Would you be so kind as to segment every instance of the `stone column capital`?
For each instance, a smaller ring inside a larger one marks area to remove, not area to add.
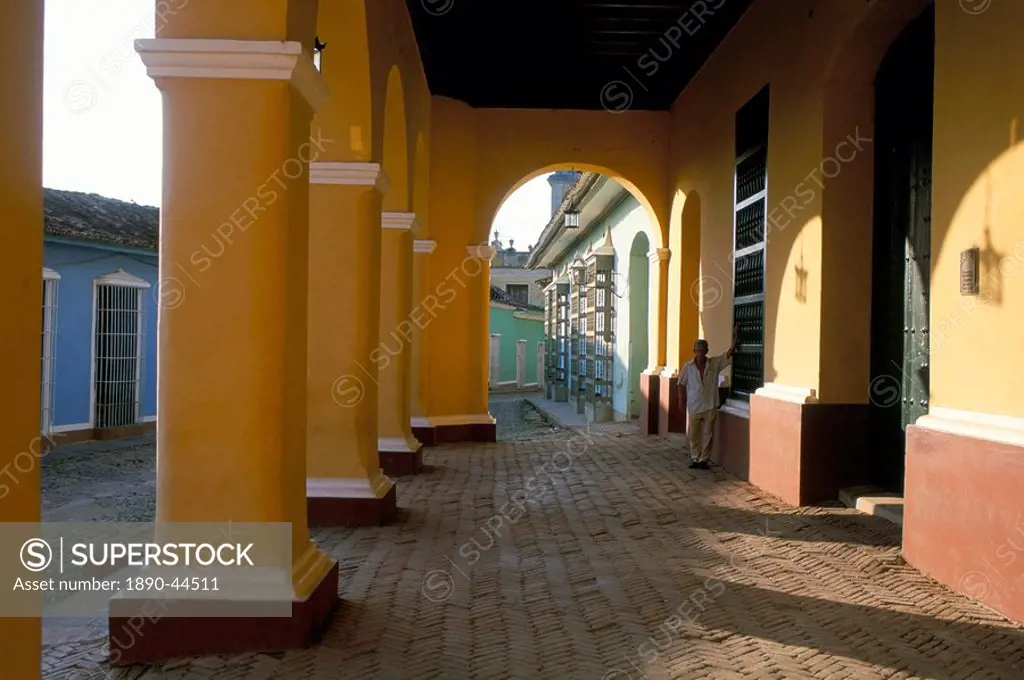
[[[359,162],[310,162],[310,184],[369,186],[375,187],[380,194],[386,193],[388,186],[388,178],[379,163]]]
[[[430,254],[434,252],[437,245],[435,240],[413,240],[413,253]]]
[[[148,75],[154,79],[169,78],[282,80],[291,83],[315,113],[329,97],[329,91],[320,72],[314,66],[312,58],[298,41],[262,41],[194,38],[154,38],[135,40],[135,49],[146,67]]]
[[[648,258],[651,263],[666,262],[670,260],[671,252],[669,248],[656,248],[648,253]]]
[[[381,225],[383,229],[392,229],[407,230],[414,229],[417,225],[417,219],[415,213],[411,212],[382,212],[381,219]]]

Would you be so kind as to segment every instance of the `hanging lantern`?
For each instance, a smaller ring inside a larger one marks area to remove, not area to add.
[[[580,216],[579,211],[565,211],[564,216],[564,227],[568,229],[575,229],[580,227]]]
[[[322,72],[323,58],[323,51],[326,47],[325,43],[321,42],[318,36],[316,36],[314,41],[313,58],[313,62],[316,69]]]

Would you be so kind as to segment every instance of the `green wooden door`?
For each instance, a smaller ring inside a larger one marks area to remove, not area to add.
[[[929,294],[931,209],[932,104],[934,12],[931,8],[905,30],[887,52],[876,78],[874,231],[873,248],[871,387],[871,482],[895,491],[903,490],[906,427],[928,411],[929,385]]]

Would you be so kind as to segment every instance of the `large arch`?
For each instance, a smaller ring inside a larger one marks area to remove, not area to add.
[[[845,162],[840,171],[830,178],[823,174],[821,212],[821,332],[818,400],[827,403],[865,403],[869,396],[870,364],[871,300],[865,293],[871,290],[874,175],[873,147],[867,146],[853,162]],[[860,140],[859,145],[869,145],[874,136],[874,80],[880,64],[889,47],[905,28],[935,0],[880,0],[867,5],[833,54],[825,74],[823,96],[822,159],[852,153],[850,139]],[[799,259],[794,240],[790,261]]]
[[[383,118],[382,167],[387,183],[382,209],[387,212],[407,212],[410,208],[410,198],[408,132],[405,107],[405,99],[401,75],[397,67],[393,65],[388,77]]]
[[[483,227],[484,231],[477,230],[477,242],[487,242],[493,222],[499,210],[513,193],[525,184],[536,177],[554,172],[570,170],[596,173],[612,179],[622,185],[644,208],[649,218],[649,226],[646,232],[653,248],[664,248],[662,223],[652,203],[639,187],[621,174],[607,167],[591,163],[567,162],[559,162],[542,167],[522,176],[517,180],[510,180],[509,186],[499,200],[488,199],[491,204],[484,208],[491,217]]]

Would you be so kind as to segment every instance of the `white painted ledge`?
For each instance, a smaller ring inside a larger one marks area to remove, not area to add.
[[[441,416],[421,418],[412,418],[412,427],[433,427],[483,424],[487,425],[496,424],[496,420],[489,414],[474,414],[470,415]]]
[[[259,41],[181,38],[136,39],[135,49],[146,67],[148,75],[153,78],[239,79],[248,80],[288,80],[316,112],[330,95],[320,72],[314,66],[312,58],[298,41]]]
[[[815,389],[796,386],[783,385],[778,383],[767,382],[763,387],[756,390],[755,395],[793,403],[818,403]]]
[[[964,436],[1017,446],[1024,447],[1024,419],[1020,418],[934,406],[925,415],[919,417],[915,424],[919,428]]]
[[[423,446],[414,436],[410,435],[405,438],[378,438],[378,452],[409,453],[414,453]]]
[[[307,478],[307,497],[316,498],[383,498],[390,490],[394,486],[394,482],[379,469],[376,474],[367,478]]]

